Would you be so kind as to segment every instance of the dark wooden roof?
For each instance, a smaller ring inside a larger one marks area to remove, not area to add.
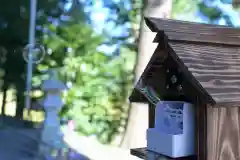
[[[214,25],[193,23],[171,20],[167,20],[152,18],[145,18],[145,21],[148,26],[153,32],[157,32],[154,42],[160,43],[158,47],[155,51],[151,59],[141,77],[145,84],[153,86],[162,99],[187,100],[195,102],[200,101],[213,105],[217,103],[221,104],[230,103],[234,106],[240,106],[240,30],[235,28],[225,27]],[[166,71],[170,69],[174,74],[175,70],[181,71],[178,76],[180,80],[178,86],[181,82],[182,89],[181,94],[172,88],[166,89],[169,80]],[[148,102],[135,87],[129,101],[138,102]],[[163,67],[156,67],[156,61],[162,61],[162,64],[158,63],[157,65]],[[165,55],[165,58],[163,62],[163,55]]]
[[[164,31],[166,35],[167,35],[169,40],[186,41],[190,42],[211,43],[221,44],[228,45],[240,46],[240,30],[236,28],[229,27],[217,25],[203,24],[190,22],[174,20],[159,19],[153,18],[145,18],[145,22],[152,32],[155,32]],[[157,42],[156,39],[155,42]]]

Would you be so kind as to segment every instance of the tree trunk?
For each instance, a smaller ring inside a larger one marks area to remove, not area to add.
[[[3,94],[2,102],[1,111],[2,116],[5,116],[6,103],[7,95],[8,85],[6,81],[4,81],[3,88],[3,92],[2,90]]]
[[[4,67],[6,68],[2,68],[6,71],[5,72],[3,79],[2,93],[3,93],[2,101],[1,112],[2,116],[5,116],[6,104],[7,96],[7,92],[9,88],[10,83],[9,72],[8,68]]]
[[[145,147],[146,145],[146,130],[148,127],[148,106],[144,104],[132,104],[131,106],[128,123],[126,131],[123,142],[121,146],[121,147],[128,148],[132,148]],[[153,40],[156,34],[151,32],[147,27],[142,17],[141,23],[140,34],[140,40],[138,50],[138,56],[137,65],[135,71],[135,78],[136,82],[138,80],[156,48],[157,44],[152,43]],[[169,18],[171,13],[172,1],[173,0],[149,0],[145,2],[145,5],[143,10],[144,16],[150,17],[163,18]]]
[[[23,119],[24,103],[24,98],[25,84],[23,80],[19,80],[17,84],[16,85],[16,100],[17,98],[16,103],[17,101],[16,106],[16,118],[21,119]]]

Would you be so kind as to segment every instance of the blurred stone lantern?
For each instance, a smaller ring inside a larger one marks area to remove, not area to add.
[[[45,111],[45,117],[43,129],[42,134],[42,141],[55,149],[58,149],[65,148],[65,144],[64,146],[62,135],[63,136],[62,132],[60,130],[60,121],[58,117],[59,112],[62,108],[64,104],[61,98],[61,91],[65,90],[67,89],[66,85],[57,79],[56,71],[52,70],[49,73],[50,78],[49,79],[44,81],[42,87],[42,89],[45,93],[45,97],[40,101],[41,107],[42,105]],[[46,149],[46,145],[42,147]]]

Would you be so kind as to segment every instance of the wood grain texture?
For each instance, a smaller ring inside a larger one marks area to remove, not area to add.
[[[184,78],[183,82],[189,81],[192,87],[196,88],[199,92],[198,95],[203,95],[202,99],[207,104],[213,105],[218,102],[218,106],[225,106],[240,107],[240,38],[240,32],[236,32],[238,29],[216,26],[217,25],[210,25],[190,23],[178,21],[147,18],[146,21],[149,27],[154,31],[159,31],[155,39],[159,44],[141,77],[144,81],[155,87],[159,93],[165,94],[164,85],[160,85],[167,82],[164,76],[168,76],[163,71],[172,66],[167,66],[169,63],[161,62],[163,63],[156,63],[157,61],[161,61],[163,58],[163,53],[168,52],[164,55],[169,55],[173,58],[175,62],[171,62],[173,66],[176,65],[184,72]],[[135,102],[146,101],[137,91],[134,91],[130,98],[135,96]],[[171,35],[177,33],[181,34],[179,37]],[[184,86],[183,90],[190,87],[190,84],[188,87]],[[186,94],[187,98],[192,95]],[[213,42],[211,43],[204,43],[206,42]]]
[[[169,44],[168,45],[168,49],[167,47],[168,52],[174,61],[175,62],[170,63],[170,65],[174,65],[178,67],[181,71],[183,73],[182,78],[183,76],[183,82],[182,86],[183,90],[185,90],[189,93],[184,93],[187,98],[189,97],[193,100],[189,101],[194,104],[198,104],[199,102],[207,104],[211,104],[213,105],[216,103],[214,99],[212,97],[206,90],[192,74],[188,69],[188,68],[184,63],[181,58],[180,58]]]
[[[145,21],[148,27],[154,32],[164,31],[167,35],[170,40],[180,40],[185,41],[200,42],[215,43],[222,44],[235,45],[239,46],[240,44],[240,34],[239,29],[235,28],[221,26],[217,25],[205,24],[196,23],[183,21],[173,20],[169,20],[156,18],[152,18],[148,17],[150,18],[145,18]],[[160,42],[158,41],[154,40],[156,41],[154,42]]]
[[[192,74],[200,83],[205,89],[213,98],[217,103],[227,103],[238,102],[240,105],[240,46],[227,46],[215,44],[216,45],[208,45],[199,43],[195,43],[175,41],[169,41],[171,46],[176,53],[188,68],[188,69]]]
[[[207,132],[207,148],[208,152],[207,156],[207,160],[240,160],[240,108],[236,107],[224,108],[217,108],[207,107],[207,125],[208,123]]]
[[[196,146],[197,160],[207,160],[207,110],[206,105],[200,104],[199,103],[195,110],[196,112]]]
[[[197,100],[201,100],[205,102],[209,102],[211,104],[215,104],[215,102],[212,98],[206,91],[192,75],[184,64],[172,49],[167,52],[166,48],[170,48],[168,44],[161,43],[158,46],[150,60],[148,64],[140,78],[144,84],[152,87],[158,94],[162,100],[172,100],[185,101],[190,102],[196,104]],[[129,98],[131,102],[148,102],[146,98],[135,88]],[[174,84],[171,83],[171,79],[172,75],[177,76],[177,82]],[[178,89],[179,85],[183,86],[182,87],[182,91]],[[136,83],[139,84],[140,80]],[[161,37],[164,39],[164,36]]]

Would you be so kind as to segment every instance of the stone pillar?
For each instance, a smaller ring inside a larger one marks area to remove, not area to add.
[[[65,148],[65,145],[63,139],[63,135],[60,129],[60,121],[58,117],[58,114],[62,107],[64,105],[60,95],[62,91],[66,89],[67,87],[62,82],[57,79],[56,72],[52,70],[49,73],[50,77],[49,79],[44,81],[42,87],[43,92],[44,90],[45,96],[40,102],[40,103],[43,107],[45,111],[45,117],[43,129],[42,134],[42,142],[43,142],[48,145],[41,145],[40,150],[41,154],[45,155],[50,153],[52,149],[56,150]],[[52,147],[47,147],[47,146],[51,146]]]

